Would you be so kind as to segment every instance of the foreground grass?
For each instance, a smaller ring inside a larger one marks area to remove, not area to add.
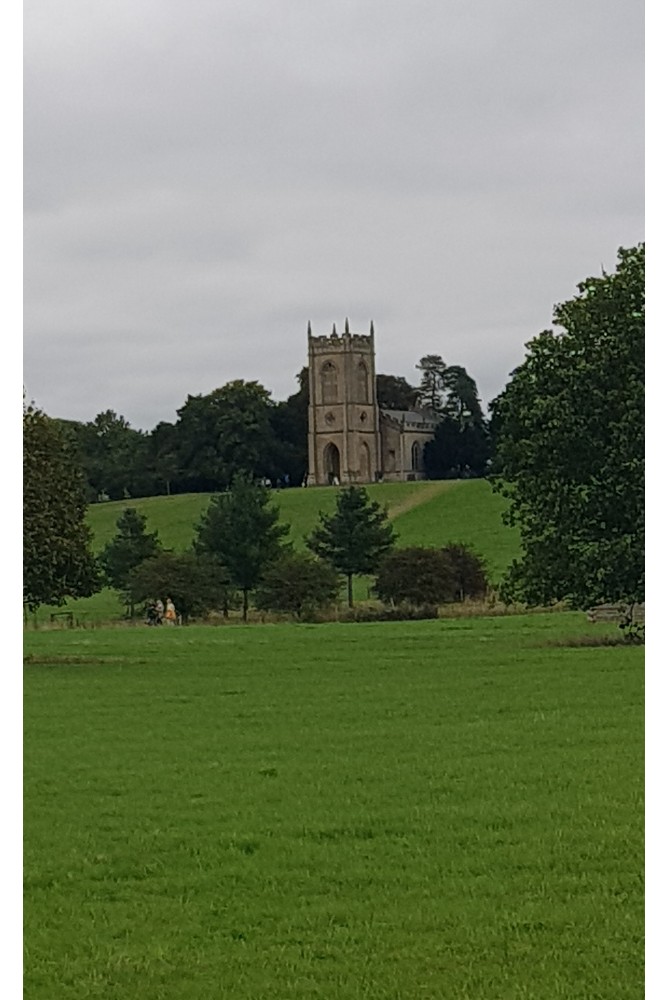
[[[27,633],[25,684],[25,897],[26,993],[32,1000],[115,998],[166,1000],[329,998],[492,1000],[591,1000],[641,997],[642,717],[641,650],[630,648],[565,648],[551,644],[570,636],[604,633],[575,614],[519,618],[369,625],[104,630]]]

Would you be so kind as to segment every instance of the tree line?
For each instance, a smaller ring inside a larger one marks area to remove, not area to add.
[[[164,552],[156,532],[147,532],[145,516],[128,507],[118,520],[116,536],[103,548],[99,561],[102,580],[117,589],[131,616],[135,605],[151,601],[157,595],[168,593],[185,619],[214,610],[228,616],[230,608],[238,608],[246,622],[251,602],[260,610],[287,613],[299,619],[337,604],[343,578],[346,583],[347,604],[353,608],[353,578],[359,575],[376,575],[375,594],[388,605],[427,609],[434,615],[439,604],[483,596],[489,584],[481,558],[462,545],[450,545],[440,549],[415,548],[395,550],[396,537],[385,508],[371,498],[362,486],[348,486],[339,490],[333,515],[321,514],[316,529],[305,539],[307,552],[295,550],[288,538],[291,526],[279,522],[279,513],[269,491],[246,475],[238,475],[229,490],[214,496],[194,529],[192,544],[185,553]]]
[[[161,421],[149,432],[133,429],[126,419],[109,408],[88,422],[57,420],[83,472],[88,502],[188,492],[212,492],[228,488],[236,474],[242,473],[283,486],[301,485],[308,467],[308,370],[304,367],[297,376],[298,390],[284,401],[274,402],[269,391],[256,381],[233,380],[207,394],[189,395],[172,423]],[[404,377],[377,375],[377,394],[380,407],[391,410],[429,407],[441,418],[434,440],[427,445],[424,456],[426,475],[434,479],[485,475],[490,455],[489,432],[474,380],[459,366],[448,366],[439,355],[427,355],[416,365],[422,376],[419,386],[411,386]]]
[[[488,585],[482,560],[463,546],[447,546],[440,550],[415,548],[394,552],[396,537],[385,508],[370,499],[364,487],[348,486],[339,491],[333,515],[321,514],[317,528],[305,539],[307,552],[296,551],[287,539],[291,526],[279,522],[279,510],[271,501],[271,491],[247,475],[237,475],[228,491],[214,495],[195,528],[191,544],[185,552],[165,551],[156,532],[148,532],[146,516],[128,506],[117,520],[116,532],[96,560],[87,560],[86,575],[67,580],[68,591],[77,586],[87,596],[107,585],[117,590],[130,618],[159,597],[170,596],[184,620],[216,611],[227,617],[231,609],[239,609],[247,622],[251,599],[259,610],[288,613],[299,619],[337,604],[343,577],[346,581],[348,606],[353,607],[353,577],[377,573],[376,596],[392,606],[404,604],[436,614],[437,604],[483,595]],[[58,596],[50,582],[40,594],[40,580],[31,579],[30,607]],[[84,531],[78,539],[80,551],[86,538]]]

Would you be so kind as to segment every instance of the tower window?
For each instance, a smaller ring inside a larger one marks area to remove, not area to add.
[[[336,366],[332,362],[328,361],[322,365],[320,374],[321,378],[322,396],[323,403],[334,403],[338,401],[338,382]]]
[[[370,403],[368,387],[368,369],[365,363],[362,360],[357,367],[357,391],[358,401],[364,403]]]

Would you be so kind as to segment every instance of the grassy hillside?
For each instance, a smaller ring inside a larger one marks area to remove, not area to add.
[[[94,533],[94,547],[98,552],[115,533],[117,520],[124,509],[130,505],[146,515],[149,530],[157,530],[162,542],[166,547],[182,550],[188,547],[192,540],[194,526],[209,503],[212,494],[187,494],[169,497],[162,496],[92,505],[89,509],[88,521]],[[337,490],[334,486],[273,491],[272,500],[279,507],[282,520],[291,526],[290,538],[298,546],[302,546],[304,536],[310,533],[316,525],[321,510],[328,513],[334,510]],[[394,518],[450,488],[450,483],[397,483],[369,485],[367,489],[372,498],[388,506],[390,517]]]
[[[562,643],[613,629],[588,625],[581,613],[443,622],[168,629],[136,629],[27,633],[25,678],[25,990],[30,1000],[397,1000],[639,1000],[642,996],[642,650],[634,648],[568,648]]]
[[[502,524],[503,499],[493,493],[485,480],[376,484],[367,487],[370,497],[386,505],[399,537],[399,545],[439,545],[456,540],[472,545],[487,559],[496,573],[501,573],[518,550],[518,533]],[[165,547],[183,550],[191,544],[195,525],[210,501],[210,494],[187,494],[178,496],[135,499],[94,505],[89,508],[88,521],[94,533],[94,548],[98,552],[115,533],[117,520],[126,507],[133,506],[146,516],[149,530],[157,530]],[[273,491],[272,498],[280,510],[281,520],[291,526],[290,538],[297,547],[303,547],[305,536],[311,532],[317,523],[320,512],[334,511],[337,489],[333,487]]]
[[[481,480],[377,484],[366,487],[372,498],[386,505],[402,546],[422,545],[437,546],[453,541],[463,542],[473,547],[487,561],[492,581],[496,583],[519,549],[518,532],[502,524],[503,499],[492,493],[488,482]],[[148,530],[157,530],[162,544],[177,551],[186,549],[192,543],[194,528],[210,500],[210,494],[188,494],[175,496],[143,498],[92,505],[89,509],[88,520],[94,534],[94,548],[98,553],[115,533],[117,521],[125,507],[134,507],[146,516]],[[281,519],[290,526],[290,539],[298,549],[304,547],[304,539],[316,525],[321,511],[332,512],[335,506],[336,487],[273,491],[272,498],[280,510]],[[117,617],[121,612],[117,594],[107,590],[89,599],[69,602],[67,606],[83,617],[101,620]],[[356,595],[360,599],[367,597],[368,581],[357,581]],[[46,620],[54,609],[42,608],[39,613],[39,620]]]
[[[399,534],[399,544],[403,546],[420,545],[441,546],[451,542],[462,542],[474,548],[487,562],[492,581],[497,582],[520,550],[519,530],[503,525],[502,515],[507,505],[503,498],[492,492],[488,483],[482,479],[441,484],[445,488],[424,500],[422,504],[402,513],[396,518],[395,527]]]

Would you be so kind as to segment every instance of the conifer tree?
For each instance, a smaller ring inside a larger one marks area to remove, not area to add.
[[[213,555],[226,569],[231,583],[243,592],[243,620],[247,620],[250,592],[256,588],[266,567],[278,558],[285,548],[284,538],[289,533],[289,526],[278,524],[279,510],[270,503],[270,493],[265,487],[254,482],[249,476],[239,475],[233,480],[230,490],[213,497],[196,530],[194,546],[196,552]]]
[[[150,533],[146,531],[147,518],[135,508],[126,508],[116,523],[117,531],[115,536],[105,547],[100,556],[100,563],[109,584],[114,588],[124,592],[128,606],[130,617],[134,614],[134,603],[128,591],[130,577],[133,570],[147,559],[152,558],[160,552],[161,548],[157,532]]]
[[[364,488],[352,485],[339,490],[335,511],[331,516],[321,513],[319,524],[306,542],[309,548],[318,556],[331,564],[337,571],[346,576],[348,585],[348,605],[353,606],[352,579],[354,575],[371,573],[376,570],[381,559],[395,544],[395,533],[388,519],[387,510],[371,499]]]

